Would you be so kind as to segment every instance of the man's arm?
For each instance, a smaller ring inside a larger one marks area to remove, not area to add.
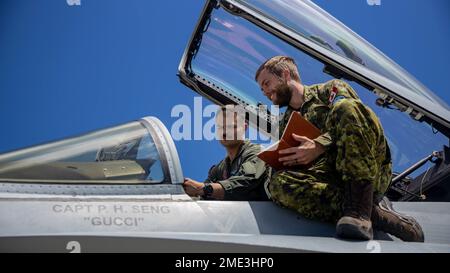
[[[204,195],[205,194],[204,189],[205,183],[203,183],[193,180],[189,178],[186,178],[183,184],[183,188],[184,187],[187,194],[192,197],[199,197]],[[211,196],[214,199],[223,200],[224,198],[224,190],[220,183],[210,183],[213,188],[213,192]]]
[[[344,81],[337,79],[333,80],[329,81],[322,86],[318,88],[317,92],[319,98],[324,104],[328,105],[331,109],[335,103],[342,99],[360,99],[356,92],[349,84]],[[330,147],[333,142],[332,138],[329,132],[325,132],[314,140],[314,141],[322,146],[325,150]]]
[[[278,152],[282,155],[286,155],[287,156],[280,157],[279,160],[281,162],[286,166],[307,165],[312,162],[325,152],[325,148],[320,144],[306,137],[293,134],[292,133],[292,137],[296,140],[301,143],[299,146],[285,149]]]
[[[264,177],[267,176],[266,166],[264,162],[257,157],[257,153],[261,150],[257,149],[252,149],[244,153],[242,163],[236,175],[224,180],[219,180],[215,173],[213,167],[210,171],[208,177],[205,181],[207,183],[211,183],[213,190],[211,197],[218,200],[243,200],[243,201],[251,199],[248,193],[257,188],[260,184],[264,183]],[[204,194],[204,188],[205,184],[191,179],[186,179],[183,185],[185,188],[187,194],[194,197],[203,196]]]
[[[320,135],[320,136],[312,140],[316,143],[322,146],[323,147],[325,151],[328,147],[330,147],[333,142],[330,134],[328,133],[330,132],[327,132]]]
[[[216,181],[217,181],[216,172],[216,165],[213,165],[208,172],[208,176],[206,180],[202,183],[189,178],[185,178],[183,185],[187,194],[192,197],[197,197],[204,196],[205,193],[204,190],[205,183],[210,183],[213,188],[213,192],[211,196],[213,199],[222,200],[224,199],[224,190],[221,184],[216,183],[212,183]]]

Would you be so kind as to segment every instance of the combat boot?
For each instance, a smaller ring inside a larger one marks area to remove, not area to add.
[[[380,230],[393,235],[405,241],[410,242],[424,242],[424,234],[420,225],[414,218],[397,212],[393,209],[392,204],[387,197],[383,197],[380,202],[374,204],[372,212],[372,217],[373,227],[378,230]]]
[[[373,236],[371,217],[373,202],[373,187],[371,183],[367,182],[361,182],[352,182],[347,184],[345,189],[344,210],[344,215],[338,222],[336,228],[336,233],[337,237],[350,239],[365,240],[372,240]]]

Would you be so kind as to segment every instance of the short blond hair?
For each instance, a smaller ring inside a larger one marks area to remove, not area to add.
[[[260,66],[256,72],[255,76],[255,80],[256,82],[261,72],[266,69],[271,73],[277,76],[282,77],[283,72],[284,70],[288,70],[292,79],[301,82],[301,80],[295,60],[293,58],[286,56],[276,56],[267,60]]]

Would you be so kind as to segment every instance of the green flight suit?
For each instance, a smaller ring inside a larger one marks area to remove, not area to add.
[[[392,167],[390,151],[381,124],[373,111],[363,104],[351,86],[340,80],[332,80],[327,83],[304,87],[304,103],[298,111],[308,120],[321,130],[323,134],[314,140],[325,147],[325,153],[314,161],[311,167],[307,168],[299,166],[289,171],[280,171],[273,174],[268,186],[271,197],[277,204],[295,210],[303,216],[307,218],[336,223],[343,214],[344,186],[352,181],[367,181],[373,184],[375,195],[382,195],[386,190],[391,179]],[[291,113],[295,110],[289,107],[280,122],[280,135],[283,132]]]
[[[264,185],[269,178],[268,174],[269,170],[263,161],[258,158],[257,155],[261,150],[260,146],[247,141],[245,141],[240,148],[239,152],[231,163],[228,156],[216,165],[212,166],[209,172],[208,177],[205,182],[221,184],[225,191],[224,200],[247,201],[258,201],[269,200],[265,190]]]

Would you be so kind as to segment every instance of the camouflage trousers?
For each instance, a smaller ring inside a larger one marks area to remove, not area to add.
[[[268,187],[272,200],[281,206],[293,209],[306,218],[336,223],[343,213],[344,191],[346,183],[370,182],[373,186],[376,195],[383,195],[391,179],[391,160],[388,146],[381,126],[375,114],[358,100],[343,100],[335,105],[328,115],[326,126],[333,140],[333,145],[327,148],[327,152],[316,160],[310,168],[300,168],[276,172],[271,178]]]

